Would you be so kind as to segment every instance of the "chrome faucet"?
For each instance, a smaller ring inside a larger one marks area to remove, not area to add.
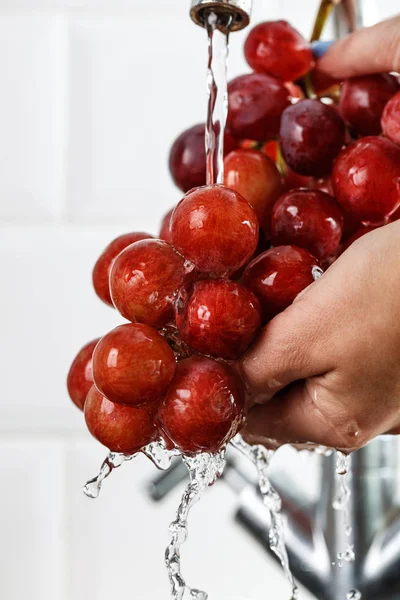
[[[310,502],[305,489],[294,487],[293,481],[281,468],[272,479],[274,485],[281,495],[286,519],[286,542],[292,571],[296,579],[300,582],[319,600],[344,600],[351,588],[362,592],[362,600],[400,600],[400,438],[388,436],[376,439],[367,446],[352,455],[352,465],[348,482],[350,492],[349,517],[352,526],[355,557],[354,562],[344,562],[340,569],[336,555],[344,550],[349,541],[345,529],[343,513],[333,509],[332,504],[336,491],[337,476],[335,457],[315,457],[321,470],[320,496],[318,502]],[[242,492],[237,518],[254,536],[265,549],[269,548],[268,532],[264,504],[256,493]]]
[[[205,13],[208,11],[214,11],[217,15],[222,17],[227,14],[230,18],[230,22],[229,31],[235,31],[240,30],[246,27],[250,21],[252,5],[252,0],[192,0],[191,6],[190,15],[194,22],[199,25],[205,27]]]

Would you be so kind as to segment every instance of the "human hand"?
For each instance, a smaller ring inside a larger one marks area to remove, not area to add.
[[[250,442],[262,443],[274,438],[280,443],[311,442],[348,451],[357,449],[380,433],[400,433],[400,220],[363,236],[352,245],[327,271],[321,278],[301,293],[292,305],[268,324],[258,340],[241,361],[241,367],[254,400],[259,404],[250,409],[245,436]]]
[[[350,77],[360,75],[394,71],[400,72],[400,15],[367,28],[361,29],[338,41],[331,45],[317,64],[318,70],[327,74],[336,79],[341,80]]]

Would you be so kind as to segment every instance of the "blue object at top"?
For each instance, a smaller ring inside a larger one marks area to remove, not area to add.
[[[311,46],[314,58],[317,59],[322,57],[333,43],[333,41],[314,41],[316,42],[312,42]]]

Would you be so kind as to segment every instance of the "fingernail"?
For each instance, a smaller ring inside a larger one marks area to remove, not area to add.
[[[315,58],[317,59],[322,57],[333,43],[335,42],[332,41],[314,41],[316,42],[312,42],[311,46],[314,57]]]

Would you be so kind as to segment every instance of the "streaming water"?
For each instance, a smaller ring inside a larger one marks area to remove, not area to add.
[[[332,504],[333,509],[337,511],[343,511],[345,534],[349,541],[348,542],[344,551],[337,553],[338,565],[341,568],[345,562],[355,562],[355,557],[354,546],[351,542],[352,531],[350,511],[351,490],[348,483],[348,479],[350,475],[351,464],[350,457],[337,450],[337,456],[336,471],[338,476],[337,483],[337,490],[334,498]]]
[[[102,464],[98,475],[86,483],[83,489],[84,494],[90,498],[94,499],[98,498],[101,491],[103,481],[117,468],[119,468],[123,463],[131,460],[140,453],[130,454],[115,453],[110,452]],[[140,451],[144,454],[152,461],[155,466],[161,470],[166,470],[170,467],[172,459],[179,454],[177,450],[167,450],[164,439],[156,442],[152,442]]]
[[[224,133],[228,111],[227,70],[227,63],[229,47],[229,28],[232,17],[228,15],[217,15],[210,10],[206,18],[208,37],[208,59],[207,82],[208,104],[205,141],[206,149],[207,175],[207,184],[223,183],[224,177],[224,163],[223,159],[224,139]]]
[[[187,538],[188,532],[188,518],[190,510],[201,497],[207,487],[211,486],[222,474],[226,463],[225,456],[225,451],[215,455],[204,453],[191,456],[182,456],[183,460],[189,471],[190,481],[184,491],[175,519],[170,525],[171,541],[165,552],[165,561],[171,585],[172,600],[207,600],[208,596],[206,592],[191,588],[186,583],[182,575],[180,559],[180,548]]]
[[[297,600],[298,596],[298,590],[291,572],[284,539],[284,529],[281,511],[282,505],[281,498],[270,482],[268,476],[268,468],[272,457],[275,451],[266,449],[265,447],[260,445],[252,446],[246,443],[239,434],[231,441],[232,445],[250,459],[257,469],[259,488],[263,497],[264,503],[269,512],[271,521],[271,525],[269,537],[270,548],[277,556],[281,564],[286,577],[292,588],[292,593],[291,600]]]

